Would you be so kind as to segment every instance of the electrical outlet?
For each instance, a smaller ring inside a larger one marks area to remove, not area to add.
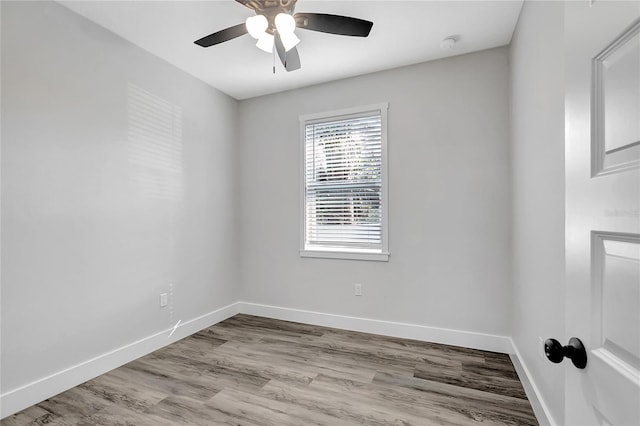
[[[161,293],[160,296],[160,307],[166,307],[168,303],[168,298],[167,293]]]
[[[355,284],[354,287],[354,294],[357,296],[362,296],[362,284]]]

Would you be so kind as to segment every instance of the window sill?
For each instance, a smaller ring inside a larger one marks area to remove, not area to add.
[[[300,251],[300,257],[320,258],[354,260],[369,261],[378,261],[387,262],[389,258],[389,252],[372,252],[349,250],[314,249],[305,249]]]

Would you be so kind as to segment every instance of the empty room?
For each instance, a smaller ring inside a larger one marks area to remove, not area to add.
[[[318,0],[0,1],[0,48],[0,425],[503,425],[640,426],[640,2],[636,0],[522,1]]]

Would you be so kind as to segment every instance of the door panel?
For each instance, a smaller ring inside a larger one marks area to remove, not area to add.
[[[594,287],[593,292],[601,296],[593,299],[601,303],[594,303],[594,310],[592,314],[594,319],[594,343],[601,347],[595,351],[605,351],[612,357],[616,357],[622,363],[627,364],[629,368],[640,370],[640,238],[635,235],[610,235],[599,233],[594,233],[593,245],[594,251],[593,265],[595,270],[593,276]]]
[[[595,394],[593,400],[597,402],[596,412],[603,424],[634,425],[637,418],[639,400],[634,402],[631,398],[638,393],[637,384],[640,367],[640,236],[594,232],[592,236],[593,296],[592,313],[591,365],[590,371],[593,376]],[[629,398],[627,402],[621,404],[619,400],[620,396]]]
[[[582,339],[588,351],[587,369],[579,370],[566,362],[565,425],[640,425],[640,2],[596,0],[591,6],[589,1],[570,1],[565,3],[565,74],[566,182],[566,265],[567,271],[566,316],[567,338],[574,336]]]
[[[640,106],[638,102],[640,98],[640,23],[636,23],[616,39],[593,59],[593,96],[592,100],[593,114],[593,174],[597,175],[628,168],[640,167]]]

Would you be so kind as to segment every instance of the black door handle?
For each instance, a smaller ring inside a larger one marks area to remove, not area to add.
[[[573,364],[579,369],[585,369],[587,362],[587,354],[584,346],[580,339],[573,337],[569,341],[568,345],[562,346],[558,340],[551,338],[547,339],[544,343],[545,355],[552,363],[560,363],[565,357],[571,359]]]

